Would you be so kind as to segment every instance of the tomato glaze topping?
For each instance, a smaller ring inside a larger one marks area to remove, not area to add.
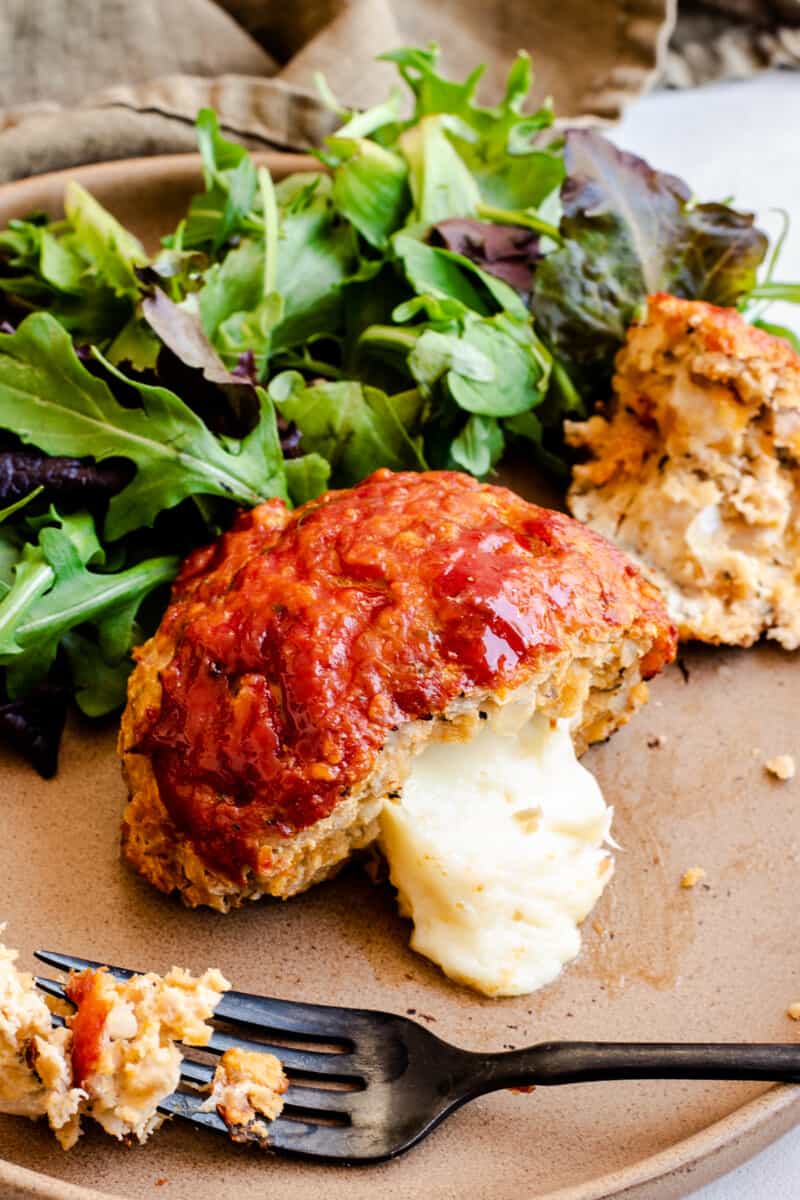
[[[150,754],[161,797],[172,819],[204,860],[232,876],[258,863],[262,843],[278,834],[288,836],[318,821],[369,774],[388,735],[403,723],[441,713],[458,695],[514,687],[526,679],[542,654],[555,652],[575,634],[591,643],[629,630],[654,642],[646,663],[651,675],[674,653],[674,635],[657,594],[611,544],[563,514],[539,508],[510,492],[456,473],[394,474],[382,469],[354,489],[330,493],[292,513],[274,500],[242,516],[229,534],[186,560],[157,638],[174,649],[160,673],[161,699],[138,724],[136,751]]]
[[[113,993],[104,987],[103,974],[105,967],[98,970],[86,970],[70,976],[65,987],[66,996],[77,1006],[69,1021],[73,1036],[72,1052],[73,1086],[82,1087],[87,1079],[98,1067],[105,1042],[105,1024],[112,1006]]]

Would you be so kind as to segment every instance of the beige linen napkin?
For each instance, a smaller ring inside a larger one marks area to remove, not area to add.
[[[86,162],[194,149],[192,121],[199,106],[214,105],[227,133],[255,147],[303,149],[318,142],[337,122],[314,88],[315,73],[322,71],[335,95],[348,107],[362,107],[383,98],[396,77],[391,65],[374,61],[378,53],[401,45],[439,42],[444,70],[461,78],[478,62],[488,63],[480,97],[489,103],[500,95],[506,70],[519,48],[531,52],[536,72],[534,102],[550,94],[560,115],[612,118],[660,74],[671,84],[682,86],[720,75],[748,74],[764,65],[800,62],[800,0],[688,0],[668,51],[675,22],[675,0],[409,0],[179,0],[0,0],[0,181]]]
[[[192,120],[199,105],[214,105],[227,132],[254,146],[303,148],[315,143],[337,123],[314,89],[314,73],[322,70],[337,97],[347,106],[364,106],[382,98],[396,77],[392,66],[374,61],[378,53],[405,44],[441,43],[443,68],[462,77],[479,61],[489,63],[481,95],[490,101],[498,96],[509,64],[520,47],[531,51],[536,69],[536,99],[552,94],[559,113],[612,116],[650,81],[672,24],[672,0],[485,0],[306,0],[293,4],[271,0],[3,0],[0,4],[0,181],[86,162],[194,148]]]

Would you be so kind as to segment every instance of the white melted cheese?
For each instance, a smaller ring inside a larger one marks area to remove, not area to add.
[[[613,873],[613,862],[605,846],[613,811],[605,805],[597,780],[577,761],[566,721],[552,722],[540,714],[522,713],[522,725],[510,706],[485,723],[471,742],[432,742],[416,757],[399,799],[387,801],[381,816],[381,843],[403,915],[413,919],[412,948],[439,964],[449,977],[493,997],[526,994],[549,983],[580,950],[579,923],[586,917]]]

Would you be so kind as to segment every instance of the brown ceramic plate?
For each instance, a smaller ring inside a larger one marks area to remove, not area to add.
[[[8,921],[7,941],[23,948],[22,965],[32,969],[34,947],[48,947],[143,969],[218,965],[238,988],[287,997],[413,1013],[440,1035],[470,1048],[492,1050],[556,1038],[659,1040],[787,1040],[795,1031],[784,1013],[800,995],[796,929],[800,779],[782,784],[767,778],[762,760],[776,753],[797,751],[800,676],[795,658],[766,644],[748,652],[693,650],[653,685],[650,704],[624,731],[586,756],[616,811],[617,874],[584,930],[584,951],[556,984],[530,997],[492,1002],[455,986],[407,948],[408,926],[397,917],[391,891],[371,884],[357,864],[336,880],[288,903],[264,901],[227,916],[187,909],[155,892],[118,862],[118,821],[125,796],[114,749],[115,727],[73,723],[64,742],[60,775],[47,784],[10,756],[2,758],[0,918]],[[493,1200],[598,1200],[602,1197],[670,1198],[684,1195],[753,1153],[800,1119],[800,1089],[736,1083],[597,1083],[484,1098],[466,1106],[409,1156],[382,1167],[347,1169],[302,1164],[242,1149],[175,1123],[135,1153],[92,1131],[67,1155],[42,1125],[0,1117],[0,1194],[88,1199],[103,1194],[185,1200],[266,1194],[370,1200],[383,1189],[436,1200],[473,1196]],[[0,188],[0,224],[37,207],[57,212],[66,178],[74,175],[151,246],[174,224],[200,178],[197,158],[181,156],[91,166]],[[678,885],[683,871],[696,864],[706,869],[707,881],[689,892]],[[268,160],[278,175],[297,167],[300,160],[279,156]],[[506,480],[524,491],[525,471]]]

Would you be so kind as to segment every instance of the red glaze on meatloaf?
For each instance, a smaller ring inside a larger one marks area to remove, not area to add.
[[[244,514],[220,541],[189,556],[175,585],[173,599],[155,640],[166,646],[152,703],[138,703],[123,728],[123,750],[149,758],[162,805],[203,862],[231,877],[264,868],[264,839],[288,838],[325,817],[368,776],[389,735],[405,723],[443,712],[460,695],[512,690],[529,677],[542,656],[554,655],[578,636],[586,644],[625,636],[646,647],[639,669],[643,679],[657,673],[674,654],[675,637],[657,592],[609,542],[563,514],[539,508],[502,487],[486,485],[458,472],[394,473],[382,469],[351,490],[330,492],[291,513],[277,500]]]

